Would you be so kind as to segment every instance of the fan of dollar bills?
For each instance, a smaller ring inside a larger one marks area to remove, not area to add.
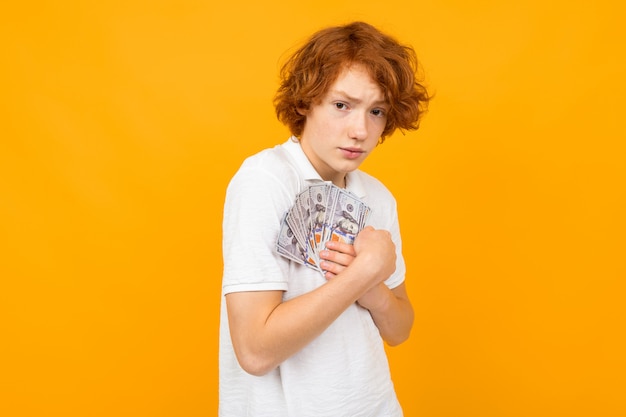
[[[294,205],[285,214],[281,226],[276,246],[277,252],[284,257],[323,272],[319,266],[319,252],[325,248],[325,243],[331,240],[352,244],[357,235],[365,225],[370,214],[371,209],[355,195],[330,183],[320,183],[309,187],[297,195]]]

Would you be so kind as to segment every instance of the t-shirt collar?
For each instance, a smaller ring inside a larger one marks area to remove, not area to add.
[[[298,139],[293,136],[284,144],[284,148],[294,160],[304,179],[308,183],[322,182],[324,181],[315,169],[305,154]],[[365,198],[366,194],[363,184],[359,175],[354,171],[348,173],[346,177],[346,189],[361,198]]]

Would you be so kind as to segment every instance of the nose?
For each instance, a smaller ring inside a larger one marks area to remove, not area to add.
[[[367,115],[360,112],[354,112],[350,121],[349,132],[350,138],[358,140],[363,140],[367,138],[368,130],[368,126]]]

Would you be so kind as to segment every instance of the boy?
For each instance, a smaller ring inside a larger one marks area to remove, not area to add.
[[[224,270],[220,338],[220,416],[315,417],[402,417],[389,372],[383,341],[395,346],[408,338],[414,318],[404,281],[405,270],[394,197],[379,181],[357,169],[374,148],[397,129],[416,129],[429,100],[426,89],[416,81],[417,62],[412,48],[403,45],[368,24],[357,22],[319,31],[287,61],[281,71],[282,82],[274,100],[278,118],[288,126],[293,136],[287,142],[248,158],[233,177],[226,193],[223,227]],[[294,203],[295,196],[310,186],[325,182],[349,190],[372,209],[367,223],[352,244],[330,241],[319,253],[321,273],[277,254],[276,243],[283,217]]]

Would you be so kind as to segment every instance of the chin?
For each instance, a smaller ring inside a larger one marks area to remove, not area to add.
[[[343,169],[340,169],[339,172],[346,174],[353,171],[357,170],[361,164],[362,163],[357,163],[359,164],[351,164],[348,166],[344,166]]]

